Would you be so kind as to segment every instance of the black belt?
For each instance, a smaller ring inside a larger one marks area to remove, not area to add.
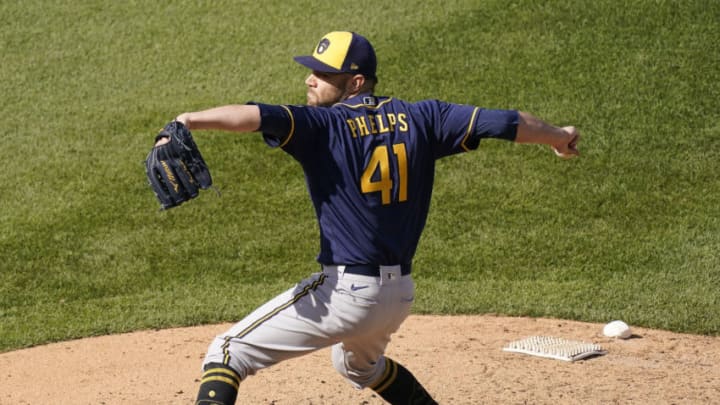
[[[358,265],[345,265],[344,273],[354,274],[373,277],[380,277],[380,265],[370,265],[360,264]],[[400,264],[401,275],[405,276],[410,274],[412,268],[411,264]],[[392,267],[391,265],[386,267]]]

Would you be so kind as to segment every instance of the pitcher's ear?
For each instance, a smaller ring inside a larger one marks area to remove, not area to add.
[[[356,74],[351,78],[350,83],[350,89],[351,93],[355,93],[360,92],[360,91],[363,87],[365,83],[366,79],[363,75],[360,74]]]

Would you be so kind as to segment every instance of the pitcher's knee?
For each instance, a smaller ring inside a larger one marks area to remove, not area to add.
[[[273,363],[259,357],[263,354],[245,343],[237,341],[230,341],[218,337],[211,344],[203,362],[204,366],[211,363],[220,364],[225,364],[237,373],[241,381],[246,379],[246,377],[256,374],[259,370],[267,367]]]
[[[332,347],[332,359],[333,365],[337,372],[346,379],[354,386],[359,389],[364,388],[372,382],[376,380],[384,368],[384,359],[381,355],[378,362],[358,359],[350,352],[345,351],[341,343]]]

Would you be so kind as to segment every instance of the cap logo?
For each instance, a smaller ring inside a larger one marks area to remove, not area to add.
[[[352,63],[350,67],[350,69],[354,70],[358,70],[359,68],[359,66],[357,64],[353,63]]]
[[[329,47],[330,46],[330,42],[327,38],[323,38],[319,43],[316,52],[317,54],[321,54],[325,52]]]

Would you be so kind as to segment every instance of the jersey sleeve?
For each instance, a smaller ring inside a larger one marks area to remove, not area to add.
[[[514,141],[517,134],[517,128],[519,121],[519,114],[517,110],[481,109],[479,109],[477,119],[475,123],[474,133],[468,138],[477,138],[479,140],[483,138],[493,138],[502,139],[510,141]]]
[[[317,150],[317,144],[327,142],[328,127],[328,118],[325,110],[321,108],[313,108],[304,106],[257,104],[260,109],[261,118],[260,131],[266,144],[272,147],[279,147],[301,162],[313,158]]]
[[[433,114],[437,114],[437,125],[435,133],[437,144],[436,152],[437,158],[445,156],[477,149],[481,140],[485,138],[492,138],[510,140],[515,140],[519,116],[517,110],[509,110],[487,109],[470,105],[456,104],[439,101],[434,101],[430,108],[435,110]]]
[[[264,141],[271,147],[281,147],[291,139],[295,132],[294,123],[294,118],[289,108],[283,105],[272,105],[251,102],[247,104],[257,105],[260,109],[261,121],[259,131],[262,133]]]

